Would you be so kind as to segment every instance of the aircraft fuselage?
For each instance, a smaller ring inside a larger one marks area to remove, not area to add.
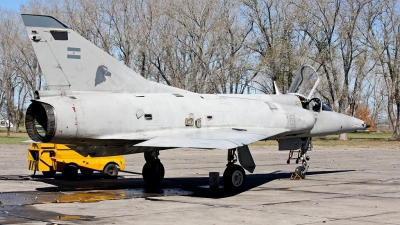
[[[332,112],[315,112],[303,109],[297,95],[219,95],[187,93],[183,94],[144,94],[122,93],[77,93],[67,96],[57,96],[34,100],[36,106],[27,111],[27,115],[34,113],[38,119],[46,117],[47,125],[43,128],[47,134],[35,125],[37,141],[50,142],[83,146],[110,147],[124,146],[128,149],[137,143],[154,138],[163,133],[176,132],[184,133],[194,129],[206,129],[225,128],[232,129],[265,128],[271,129],[278,128],[287,130],[283,133],[267,139],[279,139],[325,135],[332,133],[336,133],[341,129],[345,132],[354,131],[354,127],[362,125],[363,121],[344,115]],[[133,152],[140,152],[145,150],[134,148]],[[46,110],[40,110],[46,104]],[[53,116],[48,112],[53,110]]]
[[[100,93],[92,94],[88,93],[69,96],[49,97],[35,101],[50,105],[54,112],[54,136],[48,140],[40,140],[67,144],[80,142],[85,145],[91,145],[86,140],[93,139],[111,139],[114,134],[120,136],[126,134],[126,139],[146,140],[152,138],[151,133],[155,131],[167,132],[178,129],[184,132],[189,129],[210,129],[220,127],[236,128],[238,129],[252,127],[285,128],[296,133],[310,131],[314,125],[314,114],[298,106],[296,100],[296,96],[288,95],[282,99],[292,105],[275,102],[264,102],[268,96],[270,101],[273,96],[265,95],[258,97],[262,99],[248,99],[206,94],[162,94]],[[184,124],[186,119],[193,119],[193,125]],[[201,121],[199,126],[195,124],[197,120]],[[252,98],[258,96],[254,94]],[[126,115],[122,117],[117,115]]]

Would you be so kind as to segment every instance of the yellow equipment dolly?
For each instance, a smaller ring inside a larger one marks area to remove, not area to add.
[[[76,179],[78,175],[78,169],[84,177],[90,177],[94,171],[98,171],[103,172],[105,178],[110,178],[117,177],[118,173],[118,170],[125,170],[125,160],[123,156],[93,157],[87,156],[83,156],[66,146],[66,145],[50,143],[31,143],[28,149],[28,166],[30,170],[37,171],[41,171],[45,177],[54,177],[56,172],[62,172],[62,176],[66,179]]]

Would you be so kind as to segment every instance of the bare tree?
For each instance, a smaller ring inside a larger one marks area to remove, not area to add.
[[[239,2],[222,0],[205,0],[196,2],[177,0],[158,3],[150,1],[143,7],[147,17],[142,16],[143,31],[146,35],[146,39],[142,39],[142,46],[147,48],[141,50],[139,56],[149,62],[151,66],[146,68],[154,73],[152,79],[189,90],[201,93],[243,93],[246,86],[250,79],[249,74],[251,60],[244,47],[249,34],[252,28],[252,24],[248,25],[240,21],[241,10]]]
[[[385,0],[383,1],[372,1],[369,6],[369,13],[367,17],[366,23],[370,28],[367,39],[369,46],[373,51],[383,76],[386,85],[387,93],[387,105],[388,117],[393,128],[393,139],[400,140],[400,60],[400,19],[397,0]]]
[[[361,15],[364,11],[365,7],[369,0],[346,0],[342,2],[342,6],[340,14],[340,23],[338,31],[339,39],[339,46],[342,64],[343,82],[341,91],[342,95],[338,101],[339,108],[342,109],[349,107],[351,113],[353,116],[358,103],[360,103],[362,86],[364,79],[368,73],[372,71],[373,65],[369,66],[367,51],[367,49],[360,40],[362,31],[369,31],[364,28],[360,31]],[[351,85],[353,90],[349,90]]]
[[[375,73],[369,75],[366,79],[367,80],[366,85],[364,89],[365,90],[364,94],[363,99],[366,99],[366,103],[369,107],[371,110],[371,118],[376,126],[379,122],[379,117],[383,115],[385,113],[386,105],[387,107],[387,102],[385,96],[387,96],[386,91],[384,80],[382,74],[379,70],[375,70]]]
[[[258,72],[262,73],[257,82],[260,84],[265,93],[273,93],[272,80],[277,81],[278,85],[282,87],[284,92],[290,85],[293,74],[291,73],[301,66],[299,53],[301,53],[300,48],[303,47],[302,39],[295,26],[295,23],[297,19],[294,13],[294,5],[289,1],[278,1],[264,0],[260,1],[254,0],[243,0],[242,2],[246,8],[247,18],[248,23],[254,23],[254,28],[252,31],[251,42],[248,46],[252,51],[252,53],[256,56],[252,59],[257,60],[258,68]]]
[[[23,118],[23,113],[28,92],[28,88],[26,86],[25,78],[21,72],[21,71],[25,64],[24,58],[20,48],[24,35],[22,35],[23,30],[19,15],[16,12],[1,10],[0,21],[2,25],[0,28],[0,34],[3,38],[0,41],[1,56],[0,54],[0,72],[1,92],[0,107],[5,109],[6,113],[6,120],[9,120],[10,122],[7,128],[7,135],[10,135],[10,125],[13,124],[14,130],[16,133],[18,131],[20,122]]]

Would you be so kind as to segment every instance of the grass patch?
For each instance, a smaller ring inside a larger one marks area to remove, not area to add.
[[[0,128],[0,144],[15,144],[26,145],[30,144],[23,141],[31,140],[25,130],[24,128],[20,129],[20,132],[17,133],[10,131],[10,136],[7,136],[7,129],[5,128]]]
[[[330,135],[323,137],[313,137],[313,143],[314,147],[335,147],[339,146],[344,147],[362,147],[385,146],[400,146],[400,141],[393,141],[389,139],[393,136],[391,132],[367,132],[365,133],[348,133],[347,136],[348,140],[345,141],[339,140],[339,135]],[[253,143],[249,146],[273,146],[278,148],[278,142],[274,140],[270,140],[265,142],[261,141]]]
[[[313,138],[313,142],[314,146],[332,147],[339,146],[347,147],[351,146],[358,147],[362,147],[385,146],[400,146],[400,142],[391,140],[390,139],[393,133],[391,132],[367,132],[363,133],[348,133],[347,136],[348,140],[343,141],[339,139],[339,135],[330,135],[325,137],[321,137]]]
[[[375,140],[381,140],[379,141],[385,140],[389,140],[392,136],[393,133],[391,132],[362,132],[358,133],[349,133],[347,134],[347,138],[350,140],[362,139]],[[327,136],[314,138],[316,139],[325,140],[339,140],[339,135],[331,135]]]

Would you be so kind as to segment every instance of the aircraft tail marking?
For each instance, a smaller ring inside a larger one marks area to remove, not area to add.
[[[161,93],[177,93],[188,92],[183,90],[165,85],[149,81],[144,78],[105,52],[58,20],[50,16],[22,14],[22,18],[45,78],[48,90],[94,91],[111,92]]]

